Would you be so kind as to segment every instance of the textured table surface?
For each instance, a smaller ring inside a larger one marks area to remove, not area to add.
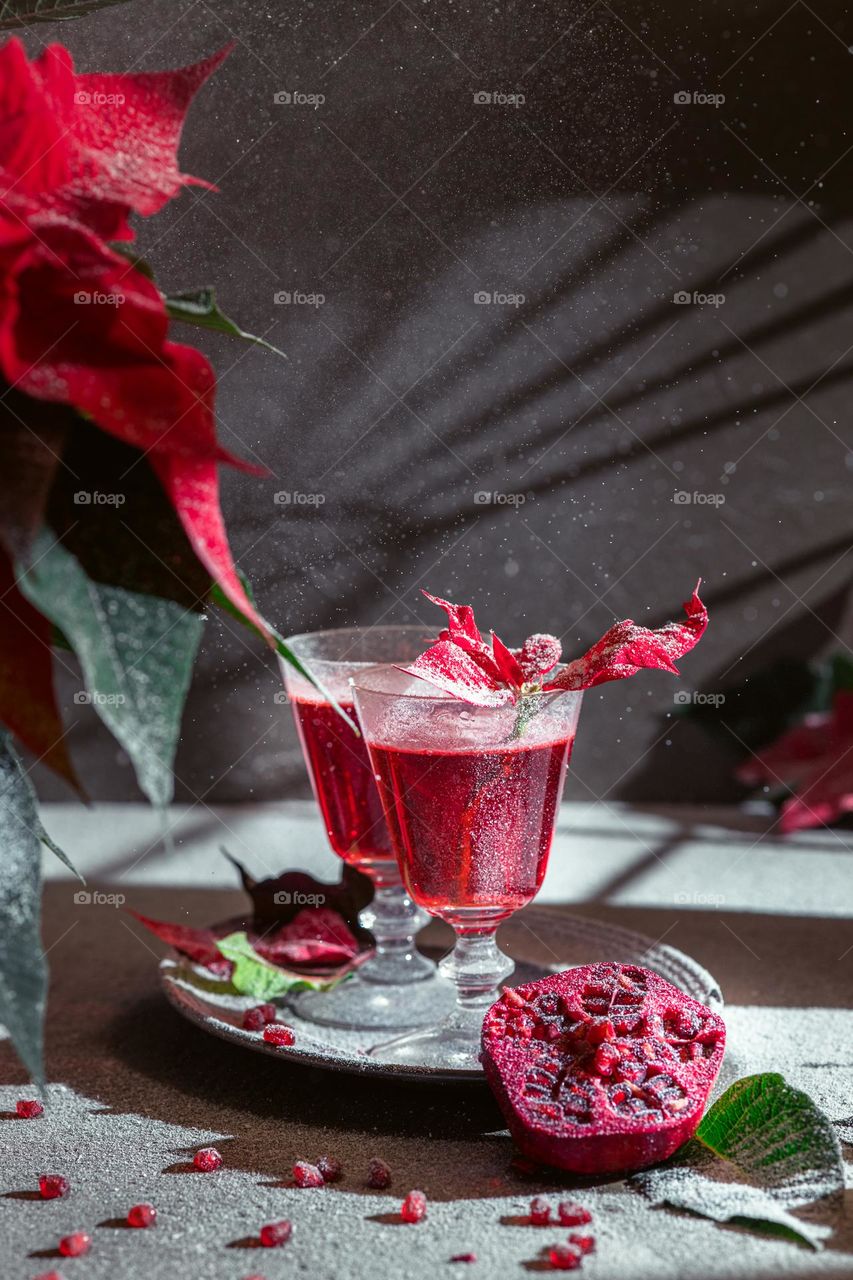
[[[391,1085],[311,1071],[249,1054],[187,1025],[164,1003],[157,984],[158,944],[113,905],[75,902],[76,884],[48,858],[44,932],[52,973],[47,1045],[54,1106],[39,1122],[9,1117],[25,1078],[8,1046],[0,1046],[0,1220],[3,1280],[23,1280],[57,1268],[55,1241],[73,1229],[93,1230],[94,1247],[86,1259],[61,1262],[67,1280],[288,1277],[346,1280],[353,1277],[517,1276],[546,1269],[539,1251],[565,1234],[520,1225],[531,1194],[571,1189],[594,1211],[599,1250],[583,1273],[611,1279],[850,1276],[853,1272],[853,1227],[848,1223],[821,1253],[650,1206],[622,1182],[526,1184],[508,1170],[511,1146],[487,1089]],[[783,841],[767,833],[768,819],[724,811],[644,810],[602,805],[564,808],[541,902],[601,916],[689,951],[719,979],[726,998],[731,1060],[738,1074],[774,1068],[811,1093],[835,1120],[853,1113],[853,882],[850,834],[828,831]],[[260,876],[298,863],[331,880],[338,873],[310,804],[175,809],[169,816],[174,846],[163,848],[156,815],[141,806],[45,806],[45,823],[96,887],[151,915],[201,924],[231,914],[243,900],[218,846],[224,845]],[[302,1192],[287,1185],[292,1161],[329,1152],[343,1160],[348,1177],[335,1189]],[[293,1240],[280,1251],[253,1247],[260,1224],[284,1216],[295,1222]],[[431,1202],[427,1221],[404,1228],[394,1214],[411,1187],[422,1187]],[[65,1201],[41,1202],[31,1194],[42,1171],[66,1173],[73,1191]],[[384,1194],[365,1190],[362,1171],[371,1155],[380,1155],[394,1168],[394,1187]],[[128,1206],[144,1199],[157,1204],[161,1221],[153,1232],[134,1231],[120,1225]],[[224,1153],[224,1169],[213,1176],[190,1172],[187,1154],[211,1141]],[[476,1252],[476,1265],[450,1264],[453,1253]]]

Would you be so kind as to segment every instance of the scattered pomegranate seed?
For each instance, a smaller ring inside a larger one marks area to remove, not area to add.
[[[325,1185],[324,1176],[318,1167],[305,1161],[297,1161],[293,1167],[293,1176],[297,1186],[303,1188],[315,1188]]]
[[[218,1150],[212,1147],[197,1150],[193,1159],[193,1163],[196,1169],[203,1172],[212,1172],[218,1170],[222,1164],[222,1157]]]
[[[463,1253],[452,1256],[450,1260],[453,1263],[475,1263],[477,1260],[477,1253],[469,1252],[467,1253]]]
[[[43,1273],[36,1277],[34,1277],[34,1280],[64,1280],[64,1278],[59,1272],[54,1270],[48,1273]]]
[[[42,1198],[47,1200],[64,1197],[68,1193],[70,1185],[67,1179],[61,1175],[44,1174],[39,1177],[39,1191]]]
[[[419,1190],[412,1190],[406,1196],[401,1207],[401,1217],[405,1223],[415,1223],[421,1221],[427,1214],[427,1200],[425,1194]]]
[[[596,1244],[595,1237],[588,1235],[582,1235],[575,1233],[570,1233],[568,1238],[570,1243],[580,1250],[582,1254],[586,1255],[594,1252],[596,1248]]]
[[[155,1225],[157,1220],[157,1211],[155,1207],[149,1203],[141,1203],[131,1207],[127,1215],[127,1222],[131,1227],[140,1228],[147,1228]]]
[[[281,1046],[289,1046],[294,1044],[296,1039],[294,1030],[285,1024],[275,1023],[270,1023],[264,1028],[263,1037],[266,1042]]]
[[[384,1161],[378,1158],[372,1158],[369,1163],[368,1168],[367,1185],[374,1189],[386,1189],[391,1185],[392,1177],[390,1168]]]
[[[531,1200],[529,1208],[529,1220],[532,1225],[540,1226],[544,1226],[549,1224],[551,1216],[551,1207],[543,1197],[539,1196]]]
[[[588,1224],[592,1219],[591,1213],[578,1203],[570,1201],[561,1201],[558,1206],[558,1217],[561,1224],[567,1226],[578,1226]]]
[[[267,1023],[272,1023],[276,1021],[277,1015],[277,1009],[274,1003],[267,1002],[256,1007],[262,1012]]]
[[[242,1022],[243,1029],[255,1031],[263,1029],[267,1021],[259,1007],[254,1007],[246,1010],[243,1015]]]
[[[59,1252],[65,1257],[75,1257],[82,1256],[88,1253],[91,1247],[92,1239],[90,1235],[84,1232],[75,1232],[59,1240]]]
[[[290,1240],[292,1233],[292,1223],[288,1220],[280,1220],[280,1221],[264,1225],[260,1231],[260,1239],[263,1246],[269,1248],[282,1246]]]
[[[582,1265],[582,1256],[579,1250],[571,1245],[562,1244],[554,1246],[549,1249],[549,1259],[554,1269],[567,1271],[577,1269]]]
[[[317,1167],[322,1175],[325,1183],[334,1183],[339,1181],[343,1175],[343,1167],[341,1163],[337,1158],[327,1155],[320,1158],[317,1163]]]
[[[16,1112],[19,1118],[28,1119],[36,1118],[42,1115],[44,1111],[42,1103],[37,1100],[29,1100],[21,1099],[16,1102]]]

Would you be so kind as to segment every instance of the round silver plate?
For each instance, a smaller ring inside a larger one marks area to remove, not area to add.
[[[383,1035],[374,1031],[347,1031],[318,1025],[300,1018],[284,1000],[281,1017],[296,1030],[296,1044],[287,1048],[267,1044],[258,1033],[241,1028],[243,1011],[258,1001],[230,993],[226,985],[215,980],[209,972],[174,954],[160,962],[160,977],[166,997],[180,1014],[211,1034],[249,1049],[288,1061],[361,1075],[418,1081],[481,1081],[482,1071],[385,1062],[366,1053]],[[716,980],[694,960],[677,949],[655,942],[639,933],[587,917],[578,916],[546,908],[528,907],[501,926],[500,944],[516,961],[516,970],[509,983],[515,985],[582,964],[608,960],[650,968],[694,998],[720,1012],[724,1001]]]

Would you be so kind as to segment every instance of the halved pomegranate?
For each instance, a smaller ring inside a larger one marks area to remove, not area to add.
[[[640,1169],[668,1158],[695,1132],[724,1055],[725,1027],[721,1018],[647,968],[603,962],[577,968],[505,991],[484,1017],[481,1058],[486,1075],[520,1151],[529,1158],[576,1173],[600,1174]]]

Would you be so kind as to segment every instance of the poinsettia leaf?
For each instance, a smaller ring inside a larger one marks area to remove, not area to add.
[[[88,577],[75,557],[43,531],[34,545],[35,560],[31,569],[18,571],[22,593],[69,637],[83,670],[88,696],[96,712],[130,756],[142,791],[154,804],[166,805],[174,794],[172,769],[181,717],[204,620],[172,601],[94,582]]]
[[[236,932],[216,941],[216,945],[221,955],[234,964],[231,982],[237,992],[261,1000],[272,999],[287,992],[308,989],[323,991],[331,989],[340,979],[329,981],[318,981],[286,970],[265,960],[252,946],[245,932]]]
[[[82,794],[65,742],[65,732],[54,692],[51,622],[18,591],[11,562],[0,549],[0,720],[35,757],[65,779]]]
[[[163,294],[168,314],[173,319],[196,326],[224,333],[263,347],[286,359],[286,354],[263,338],[247,332],[222,312],[216,300],[215,291],[212,287],[206,286],[195,290]]]
[[[62,464],[63,448],[69,426],[73,425],[76,416],[66,406],[54,405],[20,394],[0,379],[0,469],[4,482],[4,498],[0,512],[0,543],[13,559],[27,561],[30,556],[32,540],[43,525],[48,497],[57,470]]]
[[[0,1021],[7,1029],[23,1062],[34,1077],[43,1085],[43,1023],[47,981],[47,970],[40,935],[41,871],[40,829],[35,796],[7,734],[0,729],[0,848],[2,852],[2,874],[0,878]]]
[[[104,8],[126,2],[126,0],[0,0],[0,30],[19,28],[30,24],[52,22],[81,17]]]
[[[67,441],[64,456],[66,466],[56,474],[47,510],[48,522],[91,579],[139,593],[159,596],[200,612],[205,608],[211,585],[210,574],[200,562],[148,458],[137,449],[105,433],[78,417]]]
[[[818,1249],[831,1231],[831,1223],[815,1221],[818,1212],[831,1218],[843,1205],[844,1173],[839,1143],[831,1122],[805,1093],[792,1087],[778,1073],[765,1073],[738,1080],[715,1102],[701,1122],[695,1138],[668,1164],[633,1175],[631,1182],[655,1203],[664,1203],[722,1222],[728,1222],[761,1232],[781,1233]],[[807,1217],[795,1216],[794,1210],[809,1209]]]

